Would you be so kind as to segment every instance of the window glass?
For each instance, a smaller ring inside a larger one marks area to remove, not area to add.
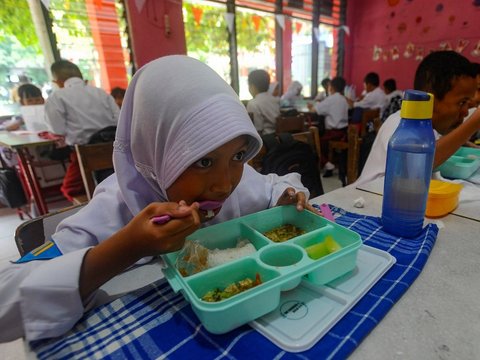
[[[230,62],[227,25],[224,16],[226,12],[226,5],[207,1],[193,0],[183,0],[183,16],[187,49],[187,54],[207,64],[219,74],[227,83],[231,84],[230,73]]]
[[[26,0],[3,0],[0,9],[0,116],[7,116],[19,114],[19,107],[16,96],[16,88],[23,83],[32,83],[41,88],[47,86],[49,79],[44,63],[44,59],[29,10],[28,4]]]
[[[292,33],[291,56],[292,62],[291,67],[292,81],[299,81],[303,86],[302,95],[305,97],[311,97],[312,69],[312,22],[298,19],[292,19]]]
[[[319,82],[323,79],[327,77],[331,78],[336,75],[331,73],[332,65],[333,43],[334,45],[333,36],[333,27],[328,25],[320,24],[318,35],[319,46],[318,49],[318,74]]]
[[[50,12],[52,19],[52,29],[56,37],[57,45],[62,58],[73,62],[78,65],[84,78],[92,85],[102,88],[107,91],[116,86],[127,87],[127,70],[126,66],[129,62],[124,30],[120,28],[125,23],[119,21],[118,9],[121,5],[113,0],[92,1],[84,0],[50,0]]]
[[[240,91],[239,95],[241,100],[252,99],[248,89],[248,75],[250,71],[257,69],[263,69],[270,73],[271,82],[276,81],[275,64],[275,22],[273,14],[245,8],[237,7],[236,12],[237,45],[239,72],[239,77]]]

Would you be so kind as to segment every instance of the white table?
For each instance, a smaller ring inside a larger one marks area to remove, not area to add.
[[[460,200],[457,208],[450,213],[452,214],[468,218],[473,220],[480,221],[480,185],[464,182],[465,186],[460,193]],[[357,186],[358,189],[379,195],[383,195],[384,185],[384,177],[380,177],[370,182]]]
[[[350,359],[478,359],[480,355],[480,259],[480,222],[455,215],[449,215],[441,219],[444,226],[439,232],[435,246],[421,274],[403,296],[353,353]],[[314,203],[329,203],[357,213],[380,216],[382,201],[381,196],[349,186],[326,194],[313,200]],[[353,201],[361,196],[366,200],[364,209],[353,208]]]

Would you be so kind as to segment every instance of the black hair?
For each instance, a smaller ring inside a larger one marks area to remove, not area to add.
[[[126,89],[119,87],[114,87],[111,91],[111,96],[115,98],[123,98],[125,96],[126,90]]]
[[[383,82],[383,87],[390,92],[392,92],[396,90],[397,89],[396,84],[396,83],[395,79],[391,78],[386,80]]]
[[[380,83],[380,79],[378,74],[374,72],[370,72],[365,76],[364,81],[364,83],[374,85],[372,86],[378,87]]]
[[[75,77],[83,78],[82,74],[78,66],[71,62],[67,60],[58,60],[51,65],[51,72],[55,79],[61,81],[65,81],[70,78]]]
[[[343,94],[346,83],[345,79],[343,77],[337,76],[339,77],[334,77],[330,82],[330,86],[337,92]]]
[[[253,71],[249,73],[248,78],[248,82],[249,86],[251,84],[255,86],[256,88],[260,93],[268,91],[269,86],[270,82],[270,78],[269,74],[265,70],[259,69]]]
[[[460,77],[465,76],[475,78],[476,72],[470,61],[460,54],[454,51],[437,51],[431,53],[424,58],[419,65],[415,73],[414,88],[417,90],[433,93],[436,98],[440,100],[452,89],[452,81]]]
[[[472,67],[477,76],[479,76],[480,74],[480,63],[473,63],[472,61]]]
[[[321,82],[322,87],[326,89],[327,89],[327,87],[331,81],[329,78],[324,78]]]
[[[20,86],[19,86],[17,90],[17,93],[20,100],[22,100],[30,98],[43,97],[42,94],[41,89],[40,89],[36,86],[32,84],[24,84]]]

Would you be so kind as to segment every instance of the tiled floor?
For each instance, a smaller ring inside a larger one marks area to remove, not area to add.
[[[15,244],[14,237],[15,229],[23,222],[19,218],[14,210],[0,207],[0,268],[8,264],[9,261],[18,259],[19,254]],[[0,356],[2,360],[19,360],[26,359],[22,340],[18,340],[8,343],[0,344]],[[338,188],[341,187],[341,183],[336,175],[334,171],[334,176],[327,178],[322,178],[323,187],[325,192],[329,192]],[[56,202],[58,203],[49,204],[49,208],[52,210],[61,208],[70,205],[66,202]]]

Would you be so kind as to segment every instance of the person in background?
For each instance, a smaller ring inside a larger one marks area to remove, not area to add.
[[[17,89],[17,96],[21,106],[38,105],[44,104],[45,101],[42,95],[41,89],[36,86],[32,84],[21,84]],[[0,130],[4,130],[11,131],[19,130],[24,124],[23,120],[21,116],[13,116],[12,119],[4,122],[0,126]]]
[[[321,149],[321,166],[325,169],[323,177],[331,177],[333,174],[334,165],[328,160],[329,146],[330,141],[338,140],[346,136],[346,132],[348,125],[348,104],[346,99],[343,94],[346,83],[342,77],[335,77],[330,82],[328,86],[328,92],[329,96],[322,101],[309,106],[310,109],[314,109],[317,114],[325,116],[325,133],[320,137]]]
[[[480,63],[472,63],[472,65],[476,74],[477,89],[476,90],[475,95],[471,101],[469,110],[468,114],[465,118],[467,121],[477,109],[480,105]],[[480,148],[480,130],[477,131],[465,145],[471,147]]]
[[[304,100],[303,99],[303,97],[301,93],[302,92],[303,86],[299,81],[293,81],[288,87],[286,92],[281,96],[281,103],[282,107],[294,107],[298,101]]]
[[[213,69],[195,59],[176,54],[152,61],[137,71],[128,88],[118,125],[114,153],[115,173],[98,186],[91,201],[77,213],[61,222],[52,236],[49,250],[42,253],[43,260],[38,261],[38,250],[0,270],[0,343],[23,337],[28,341],[59,336],[67,332],[82,316],[84,312],[96,306],[98,290],[104,283],[135,264],[144,264],[156,256],[181,249],[187,236],[202,226],[212,225],[279,205],[291,204],[299,211],[315,211],[307,202],[309,193],[301,183],[299,174],[293,173],[283,176],[259,174],[246,163],[261,149],[262,142],[237,94]],[[207,211],[200,208],[199,202],[208,200],[218,202],[219,208]],[[167,213],[172,219],[163,225],[153,222],[152,217]],[[171,84],[169,91],[158,91],[158,84]]]
[[[126,89],[119,87],[114,87],[111,91],[110,95],[114,98],[115,102],[118,106],[120,109],[122,106],[123,101],[126,91]]]
[[[91,136],[102,129],[111,126],[116,126],[119,114],[119,109],[112,96],[101,89],[86,84],[78,66],[67,60],[59,60],[52,64],[51,69],[53,80],[59,88],[50,95],[45,105],[46,121],[51,133],[65,137],[65,144],[71,147],[77,144],[83,145],[88,143]],[[77,157],[74,150],[70,154],[70,163],[67,169],[61,188],[62,193],[69,201],[73,201],[73,197],[81,195],[85,193]]]
[[[431,93],[435,96],[432,120],[432,124],[436,138],[436,143],[434,163],[434,168],[438,167],[466,142],[480,127],[480,112],[478,108],[467,121],[463,120],[468,113],[469,105],[474,97],[477,88],[476,73],[474,68],[468,59],[454,51],[436,51],[426,56],[419,65],[416,71],[414,83],[414,89]],[[385,172],[387,148],[389,140],[400,123],[400,110],[389,117],[381,127],[377,135],[363,170],[356,184],[359,185],[383,176]]]
[[[364,79],[364,83],[365,95],[363,95],[356,101],[350,100],[352,99],[347,99],[350,107],[353,107],[352,122],[357,123],[361,121],[361,116],[363,112],[363,109],[383,109],[385,102],[385,94],[381,88],[379,87],[380,81],[378,74],[374,72],[371,72],[366,75]]]
[[[278,98],[280,95],[280,86],[278,82],[273,82],[271,83],[270,83],[268,91],[270,94],[276,98]]]
[[[384,81],[383,85],[384,91],[386,95],[385,104],[381,112],[381,119],[382,123],[392,114],[400,110],[403,94],[403,92],[397,89],[396,85],[396,81],[392,78],[391,78]]]
[[[251,72],[248,77],[249,92],[254,98],[247,103],[247,111],[251,116],[256,129],[260,135],[275,133],[276,127],[276,120],[280,113],[280,109],[279,100],[270,93],[268,92],[270,81],[270,75],[264,70],[259,69]]]
[[[330,78],[324,78],[321,82],[321,83],[323,90],[324,91],[319,91],[315,98],[314,97],[314,101],[320,101],[324,100],[328,95],[329,97],[329,87],[331,80]]]

